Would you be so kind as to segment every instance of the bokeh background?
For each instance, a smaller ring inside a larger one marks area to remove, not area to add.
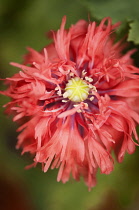
[[[9,100],[5,97],[0,95],[0,209],[5,210],[79,210],[139,210],[139,169],[138,165],[139,155],[139,148],[137,148],[135,153],[131,155],[126,155],[122,164],[115,163],[115,170],[109,175],[103,175],[98,172],[98,185],[89,192],[83,181],[76,182],[71,179],[68,183],[64,184],[56,182],[57,170],[49,170],[46,174],[41,171],[41,167],[34,168],[29,170],[24,170],[25,166],[31,163],[31,159],[28,155],[20,156],[21,150],[17,151],[15,148],[17,135],[16,130],[17,126],[12,121],[11,117],[5,115],[3,105]],[[100,19],[106,16],[112,16],[113,22],[118,21],[124,22],[118,32],[118,37],[125,32],[129,35],[127,38],[130,42],[130,47],[139,48],[139,16],[138,12],[139,4],[138,0],[129,1],[109,0],[71,0],[67,1],[63,0],[26,0],[22,1],[16,0],[0,0],[0,78],[10,77],[19,70],[9,65],[11,61],[22,63],[23,59],[23,55],[27,52],[25,47],[29,46],[37,50],[40,50],[51,41],[45,36],[50,29],[57,30],[61,22],[62,16],[67,15],[67,27],[80,19],[84,19],[88,20],[88,16],[92,19]],[[137,66],[139,63],[139,57],[137,52],[134,59]],[[4,89],[3,81],[0,82],[0,89]]]

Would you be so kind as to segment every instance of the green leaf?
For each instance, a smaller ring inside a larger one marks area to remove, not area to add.
[[[139,1],[135,0],[130,1],[124,0],[104,0],[106,1],[100,0],[79,0],[84,3],[83,4],[87,7],[91,14],[92,15],[97,18],[101,19],[108,16],[112,17],[112,18],[114,22],[119,21],[128,20],[126,21],[137,19],[139,19]]]
[[[134,21],[129,24],[130,28],[128,36],[128,41],[132,41],[136,44],[139,44],[139,21],[137,20]]]
[[[120,21],[123,23],[122,26],[125,27],[127,23],[129,24],[130,28],[128,37],[128,41],[133,41],[135,45],[136,44],[139,44],[139,35],[138,37],[139,31],[139,11],[138,13],[139,7],[139,1],[135,0],[130,1],[124,0],[104,0],[106,1],[100,0],[80,0],[89,11],[92,16],[97,19],[100,20],[105,17],[111,16],[113,23]]]

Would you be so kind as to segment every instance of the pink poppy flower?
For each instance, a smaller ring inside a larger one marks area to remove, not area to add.
[[[132,154],[135,150],[136,143],[133,140],[133,136],[138,142],[138,137],[136,131],[136,127],[139,122],[139,69],[133,65],[133,61],[131,56],[136,50],[131,50],[123,54],[127,44],[123,43],[123,40],[115,43],[114,32],[119,25],[119,23],[112,25],[111,18],[104,18],[98,26],[93,22],[88,22],[81,20],[67,30],[65,28],[66,19],[64,16],[60,29],[52,34],[53,40],[52,44],[48,45],[40,53],[28,47],[29,53],[25,57],[24,65],[13,63],[10,64],[17,67],[21,70],[11,78],[5,78],[9,88],[1,93],[13,99],[6,105],[7,112],[14,115],[13,121],[19,121],[20,125],[18,129],[20,133],[18,137],[17,148],[23,148],[23,153],[28,152],[32,154],[34,158],[34,162],[32,166],[36,166],[37,163],[41,163],[44,173],[50,168],[59,168],[57,180],[64,183],[69,180],[70,173],[76,181],[82,176],[90,190],[96,183],[96,173],[99,167],[102,173],[108,174],[113,170],[114,162],[110,152],[114,151],[118,161],[121,162],[126,152]]]

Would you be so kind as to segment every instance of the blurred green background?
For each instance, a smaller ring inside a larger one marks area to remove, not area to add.
[[[40,167],[35,168],[28,170],[24,170],[25,166],[31,163],[31,159],[28,155],[20,156],[20,152],[15,149],[17,133],[16,132],[16,124],[12,122],[12,119],[4,114],[4,109],[1,107],[9,100],[5,97],[0,95],[0,183],[0,210],[70,210],[104,210],[108,209],[115,210],[135,210],[139,209],[139,201],[138,197],[139,191],[139,169],[138,165],[139,153],[139,149],[132,155],[126,155],[123,164],[115,163],[115,170],[109,175],[100,175],[98,172],[98,185],[89,192],[82,180],[78,183],[71,179],[68,183],[64,184],[56,182],[57,170],[49,170],[46,174],[42,172]],[[122,20],[127,29],[132,25],[134,30],[129,30],[129,35],[128,39],[132,41],[132,45],[138,44],[137,32],[139,28],[134,27],[134,20],[136,25],[138,24],[139,15],[134,13],[139,2],[134,0],[135,5],[133,4],[131,8],[125,0],[120,6],[117,0],[110,1],[108,0],[104,1],[100,0],[94,1],[88,0],[84,1],[72,0],[68,1],[62,0],[29,0],[20,1],[16,0],[0,0],[0,27],[1,31],[0,36],[0,78],[11,77],[18,70],[8,64],[12,61],[21,63],[26,52],[26,47],[29,46],[37,50],[40,50],[51,41],[46,38],[46,32],[52,29],[57,30],[61,22],[63,15],[67,15],[67,27],[80,19],[88,19],[88,15],[94,15],[94,18],[101,18],[105,16],[113,16],[114,21]],[[4,89],[4,87],[1,80],[1,89]],[[131,21],[128,26],[126,20]],[[121,17],[121,10],[124,14]],[[138,64],[138,57],[136,57]],[[98,8],[98,17],[97,15]]]

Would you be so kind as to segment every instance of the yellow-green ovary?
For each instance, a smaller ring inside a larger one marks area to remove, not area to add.
[[[71,101],[76,102],[80,102],[86,100],[88,97],[89,91],[89,87],[87,83],[83,80],[77,77],[70,79],[67,84],[65,90],[67,91],[64,94],[64,96],[70,99]]]

